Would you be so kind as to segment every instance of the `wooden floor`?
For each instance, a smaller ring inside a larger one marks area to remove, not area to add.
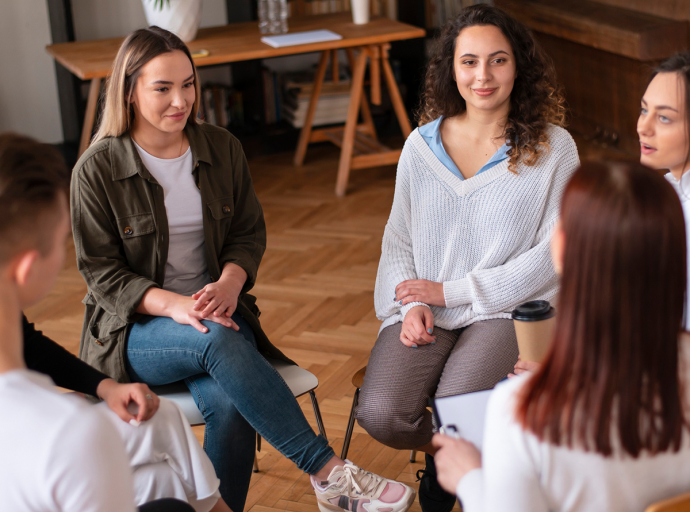
[[[265,212],[268,234],[267,248],[254,292],[258,296],[262,324],[271,340],[289,356],[318,377],[320,383],[317,393],[330,445],[340,454],[354,391],[350,377],[367,362],[379,325],[374,312],[373,293],[383,231],[392,203],[395,172],[394,166],[353,171],[347,196],[339,199],[333,194],[339,153],[332,146],[310,147],[304,168],[292,167],[292,154],[276,155],[250,161],[255,187]],[[268,512],[278,510],[318,512],[309,479],[264,441],[259,458],[261,472],[253,476],[246,509],[253,512]],[[42,302],[26,312],[30,320],[37,322],[39,328],[71,351],[77,353],[83,315],[82,301],[86,288],[76,268],[73,248],[70,244],[66,263],[51,294]],[[414,464],[409,462],[409,453],[383,447],[356,425],[348,457],[363,468],[417,487],[415,472],[423,466],[423,453]],[[312,427],[316,430],[313,411],[307,395],[299,402]],[[198,438],[203,439],[203,427],[194,427]],[[419,504],[415,503],[410,510],[420,512]]]

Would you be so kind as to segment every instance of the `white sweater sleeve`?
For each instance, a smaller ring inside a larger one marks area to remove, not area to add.
[[[409,310],[416,306],[429,306],[420,302],[413,302],[402,306],[394,300],[396,286],[406,280],[417,279],[410,228],[411,222],[409,170],[405,164],[407,160],[401,156],[396,177],[394,198],[390,216],[385,229],[382,244],[382,252],[375,285],[375,307],[377,316],[381,321],[399,312],[403,318]],[[410,150],[406,143],[403,153]]]
[[[499,386],[493,394],[488,405],[483,445],[482,462],[483,468],[469,473],[459,482],[457,489],[458,498],[462,501],[464,512],[546,512],[550,511],[547,501],[541,487],[539,477],[538,442],[533,442],[514,420],[513,382]]]
[[[499,266],[471,271],[462,279],[444,282],[444,294],[447,309],[471,303],[474,311],[481,315],[501,312],[538,296],[542,291],[554,286],[557,280],[551,261],[550,250],[550,239],[553,228],[558,220],[561,200],[565,186],[579,164],[576,147],[572,144],[565,148],[554,159],[551,184],[541,214],[541,219],[532,248]]]

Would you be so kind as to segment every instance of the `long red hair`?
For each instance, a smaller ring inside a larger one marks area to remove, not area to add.
[[[565,188],[561,209],[561,226],[565,236],[563,269],[554,339],[543,365],[526,383],[517,402],[516,417],[523,426],[541,439],[552,443],[610,455],[615,444],[635,458],[644,450],[653,454],[679,448],[685,426],[679,372],[679,337],[683,315],[686,278],[686,248],[684,218],[679,199],[670,184],[662,177],[638,163],[583,163]]]

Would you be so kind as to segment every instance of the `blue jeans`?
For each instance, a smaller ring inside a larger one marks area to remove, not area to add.
[[[209,331],[203,334],[191,326],[178,324],[170,318],[146,316],[131,326],[127,341],[127,369],[132,380],[158,385],[184,380],[206,422],[204,448],[212,462],[221,482],[220,493],[232,510],[238,512],[243,510],[250,481],[255,448],[255,431],[302,470],[310,474],[318,472],[334,454],[327,441],[313,432],[292,393],[275,369],[258,352],[254,335],[249,325],[236,313],[232,318],[240,328],[239,332],[210,321],[202,321]]]

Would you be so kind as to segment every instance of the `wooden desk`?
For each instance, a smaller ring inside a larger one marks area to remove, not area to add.
[[[257,22],[250,22],[200,29],[196,40],[187,44],[192,53],[203,49],[209,52],[208,56],[196,58],[194,63],[199,66],[212,65],[320,51],[322,54],[305,123],[302,129],[294,159],[296,165],[302,165],[309,142],[330,141],[342,147],[335,193],[341,196],[345,194],[350,169],[368,168],[397,162],[401,151],[385,147],[378,142],[367,99],[363,93],[364,75],[369,60],[372,103],[381,104],[381,69],[390,94],[394,109],[404,136],[410,135],[411,127],[388,58],[390,42],[422,37],[426,34],[423,29],[385,18],[374,18],[366,25],[353,25],[350,13],[313,16],[295,17],[289,20],[290,32],[295,32],[327,28],[343,36],[342,40],[279,48],[273,48],[261,42]],[[102,79],[108,75],[118,49],[124,38],[54,44],[46,47],[49,54],[80,79],[91,81],[79,152],[81,154],[88,146],[95,119]],[[352,73],[352,79],[348,117],[344,127],[313,130],[311,126],[329,58],[337,59],[338,49],[346,49]],[[358,124],[360,109],[363,122]]]

